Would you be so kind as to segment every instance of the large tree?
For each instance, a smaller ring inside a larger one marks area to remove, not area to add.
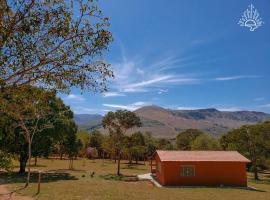
[[[109,131],[111,141],[113,141],[113,147],[117,156],[118,161],[117,174],[118,175],[120,175],[120,168],[121,154],[121,150],[123,146],[123,138],[129,128],[141,126],[141,122],[139,117],[137,117],[135,113],[130,111],[124,110],[119,110],[115,112],[108,112],[105,116],[102,121],[103,128],[108,129]]]
[[[107,30],[109,26],[108,18],[104,17],[96,2],[92,0],[68,0],[64,1],[60,0],[4,0],[0,2],[0,86],[1,88],[17,85],[35,84],[40,87],[64,91],[68,91],[70,87],[77,86],[82,89],[86,88],[96,90],[102,90],[106,89],[105,82],[107,78],[113,76],[110,66],[103,61],[102,55],[112,40],[112,34]]]
[[[263,162],[267,158],[269,158],[270,154],[270,122],[266,122],[261,124],[251,125],[246,125],[239,128],[231,131],[223,135],[220,141],[221,145],[224,149],[231,150],[236,150],[240,152],[251,160],[253,168],[254,176],[255,179],[259,179],[258,174],[258,168],[259,164]]]
[[[58,98],[54,92],[49,92],[35,87],[27,86],[22,86],[18,87],[14,87],[3,90],[0,91],[0,111],[7,119],[12,120],[15,127],[15,131],[19,136],[23,136],[25,142],[21,148],[27,148],[27,151],[24,156],[27,161],[28,158],[28,174],[26,184],[28,186],[30,178],[30,168],[32,153],[32,145],[34,138],[36,134],[40,134],[44,131],[48,129],[53,129],[56,117],[57,116],[65,116],[66,112],[69,112],[69,110],[65,109],[63,102]],[[22,156],[19,157],[22,159]]]

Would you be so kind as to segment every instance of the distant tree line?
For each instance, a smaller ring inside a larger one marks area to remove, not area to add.
[[[153,154],[157,150],[236,150],[251,160],[250,171],[254,172],[254,178],[258,180],[258,170],[267,168],[267,161],[270,157],[270,122],[266,122],[253,125],[246,125],[224,134],[218,138],[196,129],[188,129],[180,132],[175,139],[161,138],[154,138],[150,132],[144,132],[137,131],[131,134],[127,134],[127,130],[141,125],[140,119],[133,112],[125,110],[121,110],[114,112],[109,112],[104,118],[102,124],[107,131],[106,135],[97,129],[91,132],[83,131],[79,131],[73,120],[73,115],[69,108],[63,104],[61,100],[54,96],[54,100],[59,102],[53,106],[54,117],[46,119],[43,123],[53,123],[53,126],[43,130],[35,136],[32,142],[31,154],[34,158],[41,157],[47,157],[52,154],[58,154],[60,159],[67,156],[70,161],[69,167],[73,169],[73,160],[79,157],[93,159],[109,159],[113,161],[117,164],[117,174],[120,175],[120,159],[126,160],[130,164],[138,164],[139,161],[147,161]],[[2,170],[11,167],[10,162],[11,158],[18,158],[20,163],[20,173],[24,172],[29,155],[27,145],[29,144],[22,133],[22,128],[17,126],[17,122],[12,120],[2,115],[0,122],[1,137],[0,142],[1,146],[0,150],[0,154],[4,155],[0,161]]]

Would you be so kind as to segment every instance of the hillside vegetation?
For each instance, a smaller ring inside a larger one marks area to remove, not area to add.
[[[154,106],[147,106],[139,109],[135,111],[136,115],[140,117],[142,122],[142,127],[130,130],[130,132],[139,131],[146,132],[151,132],[155,137],[172,138],[176,137],[177,134],[182,131],[191,128],[198,129],[202,131],[207,132],[215,136],[219,136],[223,133],[227,132],[235,128],[238,128],[245,124],[253,124],[265,121],[265,120],[270,119],[270,115],[262,112],[248,111],[237,111],[235,112],[221,111],[212,108],[208,109],[190,110],[175,110],[165,109],[160,107]],[[75,115],[75,119],[81,130],[86,130],[90,131],[101,128],[102,115],[83,115],[85,120],[81,120],[81,115]]]

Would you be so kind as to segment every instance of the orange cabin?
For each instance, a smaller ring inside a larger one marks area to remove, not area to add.
[[[230,186],[247,187],[246,163],[251,162],[246,158],[236,151],[163,151],[157,150],[153,156],[151,162],[151,171],[161,185],[172,186]]]

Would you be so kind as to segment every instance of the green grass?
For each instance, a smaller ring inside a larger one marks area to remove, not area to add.
[[[44,171],[42,178],[41,193],[35,197],[37,186],[36,182],[38,173],[34,173],[31,178],[31,184],[27,189],[18,191],[22,195],[32,196],[35,198],[43,200],[90,200],[165,200],[175,200],[179,199],[192,200],[198,199],[203,200],[250,200],[270,199],[270,193],[269,174],[264,174],[262,181],[254,181],[250,176],[249,185],[255,187],[260,191],[254,191],[241,189],[225,188],[156,188],[151,183],[144,181],[136,181],[135,175],[149,172],[149,166],[144,164],[130,166],[124,161],[121,165],[121,170],[122,176],[118,177],[115,174],[117,165],[112,161],[106,161],[98,160],[94,161],[88,160],[78,160],[74,161],[74,170],[68,170],[68,160],[52,160],[38,159],[39,167],[32,167],[35,169]],[[14,173],[0,175],[0,177],[9,183],[10,188],[16,188],[24,185],[25,176],[20,176]],[[94,177],[91,177],[92,172],[95,172]]]

